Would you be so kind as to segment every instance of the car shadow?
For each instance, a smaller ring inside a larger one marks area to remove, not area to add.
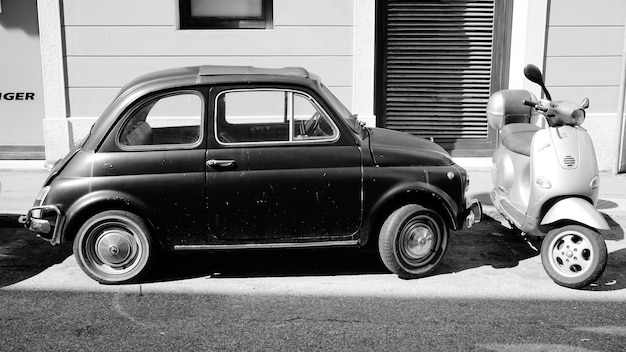
[[[472,228],[453,233],[451,237],[450,246],[445,258],[434,274],[442,274],[453,273],[484,266],[490,266],[496,269],[503,269],[516,267],[522,261],[539,255],[540,244],[530,242],[522,236],[519,231],[503,226],[500,220],[484,215],[483,220]]]
[[[187,252],[163,255],[146,281],[153,282],[179,280],[203,277],[224,278],[276,277],[299,276],[327,276],[373,274],[390,274],[379,258],[377,251],[362,249],[335,248],[331,249],[251,250],[247,251],[210,253],[200,252]],[[537,251],[513,231],[503,227],[498,221],[487,217],[472,229],[451,233],[448,251],[443,261],[432,275],[438,275],[463,271],[488,265],[498,269],[515,267],[522,260],[538,255]]]
[[[376,274],[389,272],[374,253],[355,249],[341,248],[332,249],[296,249],[229,251],[223,252],[184,252],[162,255],[156,266],[145,280],[154,282],[180,280],[202,277],[221,278],[281,277],[298,276],[314,276]]]
[[[71,245],[53,246],[35,236],[21,225],[17,221],[18,215],[12,214],[0,214],[0,287],[4,287],[25,280],[38,274],[53,265],[60,263],[70,256],[72,252]]]
[[[207,253],[203,252],[184,252],[162,256],[151,274],[145,281],[152,282],[172,281],[203,277],[218,278],[233,278],[327,276],[377,274],[390,274],[379,258],[377,251],[358,249],[335,248],[331,249],[317,249],[267,250]],[[498,269],[515,268],[522,261],[539,255],[540,243],[529,241],[520,235],[519,231],[508,228],[502,224],[502,219],[485,215],[482,222],[469,229],[451,233],[448,251],[443,261],[431,276],[454,273],[486,266]],[[626,264],[626,249],[610,253],[606,270],[601,278],[591,286],[583,289],[592,291],[614,291],[626,288],[626,273],[622,272]],[[613,237],[604,239],[611,240],[622,238],[623,232],[616,234],[613,230]],[[618,224],[612,220],[611,224]]]

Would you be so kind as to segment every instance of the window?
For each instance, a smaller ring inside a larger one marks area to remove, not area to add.
[[[273,26],[273,0],[179,0],[180,26],[181,29],[271,29]]]
[[[162,96],[147,102],[134,109],[119,135],[119,144],[127,147],[150,146],[195,145],[201,139],[201,125],[203,108],[202,99],[198,94],[190,92]]]
[[[337,128],[329,117],[313,99],[304,93],[278,90],[240,90],[230,91],[220,94],[217,99],[216,118],[216,138],[221,144],[242,143],[331,141],[336,139],[339,135]]]

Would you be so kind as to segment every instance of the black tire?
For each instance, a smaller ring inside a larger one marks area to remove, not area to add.
[[[86,221],[80,229],[74,241],[73,248],[74,254],[79,265],[86,274],[98,282],[105,284],[117,284],[135,282],[145,275],[150,269],[155,260],[156,251],[148,227],[142,218],[130,212],[116,210],[112,210],[97,214]]]
[[[544,268],[553,281],[562,286],[572,288],[583,288],[599,279],[604,271],[607,264],[608,256],[606,245],[599,233],[583,226],[575,225],[570,225],[551,230],[544,239],[541,248],[541,258]]]
[[[421,277],[430,273],[436,268],[443,258],[448,246],[448,230],[440,216],[434,211],[415,204],[408,204],[394,211],[386,220],[381,229],[379,237],[379,254],[386,267],[401,278],[410,279]]]

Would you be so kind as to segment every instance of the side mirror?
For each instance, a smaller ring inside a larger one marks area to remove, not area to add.
[[[524,74],[526,78],[535,83],[539,85],[542,89],[548,100],[552,100],[551,96],[547,90],[545,86],[544,80],[541,72],[539,68],[529,63],[524,69]]]

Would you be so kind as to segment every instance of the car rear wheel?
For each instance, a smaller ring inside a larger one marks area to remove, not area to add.
[[[74,241],[73,248],[76,259],[82,270],[89,276],[100,283],[109,284],[117,284],[137,281],[147,273],[154,261],[155,250],[148,227],[143,219],[135,214],[129,212],[117,210],[112,210],[97,214],[86,221],[80,229]]]
[[[394,211],[386,220],[381,229],[379,237],[379,253],[383,262],[388,269],[402,278],[409,279],[420,277],[431,273],[442,260],[448,245],[448,230],[440,216],[431,210],[415,204],[408,204]]]
[[[542,242],[541,257],[544,268],[553,281],[562,286],[573,288],[582,288],[598,280],[604,271],[608,258],[606,245],[599,233],[585,227],[576,225],[571,225],[550,230]]]

